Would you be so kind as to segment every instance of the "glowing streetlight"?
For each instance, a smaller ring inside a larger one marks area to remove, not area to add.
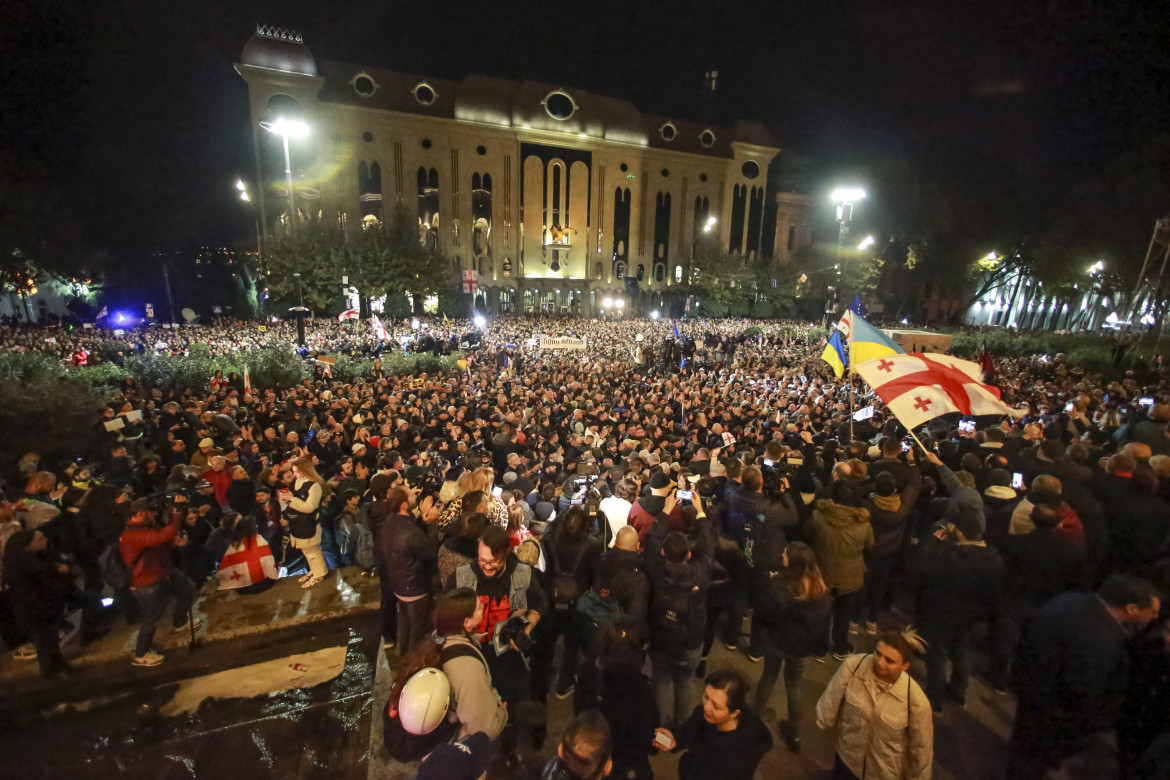
[[[481,315],[476,315],[473,319],[473,323],[477,329],[484,329],[486,325],[486,319]]]
[[[859,243],[858,248],[860,250],[864,250],[869,248],[874,245],[875,241],[874,237],[871,235],[867,236]]]
[[[277,117],[273,122],[260,122],[261,127],[268,131],[281,136],[282,140],[286,170],[285,171],[288,190],[289,206],[289,223],[290,237],[293,233],[296,211],[293,190],[293,181],[288,140],[290,137],[297,138],[304,138],[309,132],[309,127],[305,122],[298,120],[290,120],[283,117]]]
[[[655,321],[659,320],[660,314],[657,310],[655,310],[650,313],[650,318]]]
[[[703,232],[708,233],[712,231],[714,227],[717,223],[717,218],[713,216],[709,216],[706,221],[703,228]]]
[[[237,190],[243,192],[246,190],[246,186],[242,179],[237,179],[235,186]]]
[[[619,298],[614,301],[614,305],[619,309],[621,309],[624,307],[625,303],[624,299]]]
[[[849,225],[851,221],[854,202],[865,198],[866,194],[863,189],[855,187],[836,188],[831,195],[831,200],[837,205],[836,214],[836,219],[839,225],[837,256],[840,261],[843,248],[849,229]],[[824,324],[827,328],[829,313],[835,306],[836,289],[829,288],[826,303]]]
[[[614,303],[613,298],[605,297],[602,302],[603,307],[607,308],[611,308]]]
[[[831,195],[832,201],[836,203],[851,203],[854,201],[863,199],[867,196],[863,189],[854,187],[855,188],[841,188],[835,189]]]

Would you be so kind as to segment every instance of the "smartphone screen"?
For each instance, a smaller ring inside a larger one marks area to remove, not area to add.
[[[903,452],[908,452],[910,449],[910,443],[905,441],[903,441],[901,445],[901,447]]]
[[[693,492],[688,490],[676,490],[676,498],[683,500],[693,500]]]
[[[497,486],[492,488],[492,495],[497,498],[501,497],[502,491],[502,487]]]
[[[1012,479],[1012,485],[1013,489],[1020,490],[1024,489],[1024,478],[1023,474],[1019,472],[1014,472]]]
[[[774,461],[770,459],[764,457],[763,462],[766,467],[770,467],[774,465]]]
[[[1155,398],[1151,397],[1140,398],[1139,403],[1144,406],[1152,406],[1154,403],[1154,399]]]

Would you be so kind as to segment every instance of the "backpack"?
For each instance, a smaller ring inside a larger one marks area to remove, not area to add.
[[[116,591],[125,589],[132,584],[132,575],[125,563],[121,554],[119,540],[115,540],[98,556],[98,563],[101,576],[104,582]]]
[[[607,589],[599,592],[590,587],[577,600],[578,634],[582,647],[589,656],[597,655],[600,632],[604,625],[618,619],[625,614],[619,602],[609,597]]]
[[[373,534],[368,523],[368,507],[362,507],[359,513],[359,521],[351,527],[348,548],[352,551],[356,565],[366,571],[372,571],[375,567],[375,543]]]
[[[681,652],[692,649],[695,630],[704,618],[702,607],[704,592],[696,586],[688,588],[672,583],[664,583],[657,588],[652,601],[651,616],[651,635],[653,644],[660,649]]]
[[[581,596],[581,587],[575,576],[575,571],[584,552],[584,546],[578,555],[572,569],[566,570],[562,567],[557,550],[557,538],[550,546],[553,558],[557,568],[551,587],[553,604],[556,610],[565,611],[573,609]]]

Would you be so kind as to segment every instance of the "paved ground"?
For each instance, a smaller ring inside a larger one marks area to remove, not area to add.
[[[169,648],[166,663],[154,669],[135,669],[128,664],[135,629],[123,626],[72,659],[80,672],[70,681],[43,682],[36,675],[36,663],[0,659],[0,764],[3,776],[30,778],[150,777],[159,779],[205,777],[296,778],[411,778],[415,767],[392,764],[381,746],[381,713],[392,676],[376,634],[377,583],[344,571],[308,593],[285,581],[266,593],[229,602],[205,599],[196,608],[206,623],[201,651],[189,653],[185,637],[172,637],[166,623],[158,635]],[[1000,778],[1014,703],[974,681],[965,708],[951,706],[935,720],[935,778]],[[803,754],[793,756],[781,743],[764,759],[759,778],[824,778],[832,763],[833,736],[806,724]],[[549,735],[541,755],[525,756],[535,766],[551,755],[572,715],[570,700],[548,702]],[[830,658],[825,664],[807,663],[804,683],[807,706],[811,708],[838,664]],[[763,667],[717,643],[708,667],[736,667],[754,683]],[[674,778],[677,757],[665,754],[652,759],[657,778]],[[784,716],[784,690],[779,682],[770,705]],[[489,777],[513,777],[495,765]],[[869,650],[868,639],[853,637],[860,650]],[[309,667],[305,672],[290,669],[291,663]]]

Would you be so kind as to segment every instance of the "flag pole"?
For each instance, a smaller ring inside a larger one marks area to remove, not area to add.
[[[925,453],[929,451],[916,435],[911,428],[908,427],[907,430],[909,434],[914,440],[922,450]]]

